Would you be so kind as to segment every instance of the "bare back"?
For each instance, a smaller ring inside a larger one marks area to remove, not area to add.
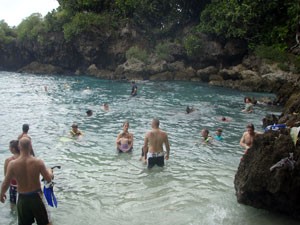
[[[159,129],[154,129],[150,131],[146,134],[146,138],[148,141],[148,151],[151,153],[155,153],[162,152],[163,150],[163,144],[165,144],[168,149],[169,144],[168,140],[167,133]]]
[[[42,160],[36,158],[32,156],[20,156],[20,157],[13,161],[12,160],[8,166],[8,168],[7,175],[11,177],[16,179],[18,184],[18,192],[21,193],[33,192],[41,188],[40,179],[40,174],[48,181],[52,180],[51,179],[51,175],[47,170]]]

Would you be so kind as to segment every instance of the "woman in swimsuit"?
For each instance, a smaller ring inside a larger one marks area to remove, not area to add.
[[[133,148],[133,134],[129,133],[128,129],[129,127],[129,123],[127,120],[123,125],[123,132],[118,135],[116,142],[117,146],[117,150],[120,152],[128,152],[132,150]]]

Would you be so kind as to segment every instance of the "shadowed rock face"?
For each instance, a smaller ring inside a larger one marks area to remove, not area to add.
[[[240,203],[252,206],[258,208],[266,209],[270,211],[279,212],[298,218],[300,218],[300,162],[300,147],[294,145],[287,129],[279,131],[270,131],[255,138],[253,146],[248,151],[242,158],[239,165],[238,170],[235,176],[234,184],[236,192],[237,200]],[[276,168],[272,171],[269,171],[271,167],[282,159],[288,157],[291,152],[294,154],[295,166],[293,170],[287,165]]]

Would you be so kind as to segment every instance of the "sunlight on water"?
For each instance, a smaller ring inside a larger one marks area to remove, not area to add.
[[[54,224],[74,225],[105,224],[112,225],[126,224],[135,225],[144,224],[203,225],[226,224],[294,224],[289,218],[237,204],[235,195],[233,182],[242,152],[239,141],[246,124],[251,121],[261,131],[261,118],[266,114],[272,112],[279,114],[280,109],[275,107],[256,106],[254,114],[245,114],[241,112],[244,96],[250,95],[258,98],[269,94],[257,93],[244,93],[228,89],[213,87],[199,83],[177,82],[138,82],[138,97],[129,98],[131,88],[128,82],[106,81],[88,77],[50,76],[23,75],[14,73],[0,72],[0,126],[5,129],[0,133],[0,173],[3,174],[4,159],[9,156],[8,143],[19,135],[23,123],[29,123],[33,146],[37,156],[43,159],[48,166],[61,165],[61,170],[55,170],[55,191],[58,201],[58,209],[50,209]],[[157,116],[161,122],[161,128],[168,132],[171,145],[171,155],[164,168],[154,168],[150,171],[139,160],[145,132],[150,129],[151,119]],[[122,129],[122,124],[126,119],[130,122],[130,130],[134,135],[134,151],[130,154],[118,154],[115,150],[115,138]],[[217,127],[223,127],[224,143],[215,142],[212,146],[202,144],[200,138],[200,131],[204,127],[210,129],[212,136]],[[1,224],[18,224],[15,210],[10,210],[8,202],[0,205]],[[82,140],[72,141],[65,139],[73,122],[77,122],[85,135]],[[101,105],[107,101],[111,107],[109,112],[101,111]],[[185,114],[186,105],[194,106],[197,110],[190,114]],[[232,118],[231,122],[222,122],[218,119],[223,115]],[[88,108],[94,111],[93,117],[86,117],[85,112]],[[48,87],[48,92],[44,91],[44,86]]]

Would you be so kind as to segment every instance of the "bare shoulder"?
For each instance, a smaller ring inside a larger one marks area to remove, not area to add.
[[[14,160],[13,156],[10,157],[6,159],[5,160],[5,164],[7,164],[13,160]]]

